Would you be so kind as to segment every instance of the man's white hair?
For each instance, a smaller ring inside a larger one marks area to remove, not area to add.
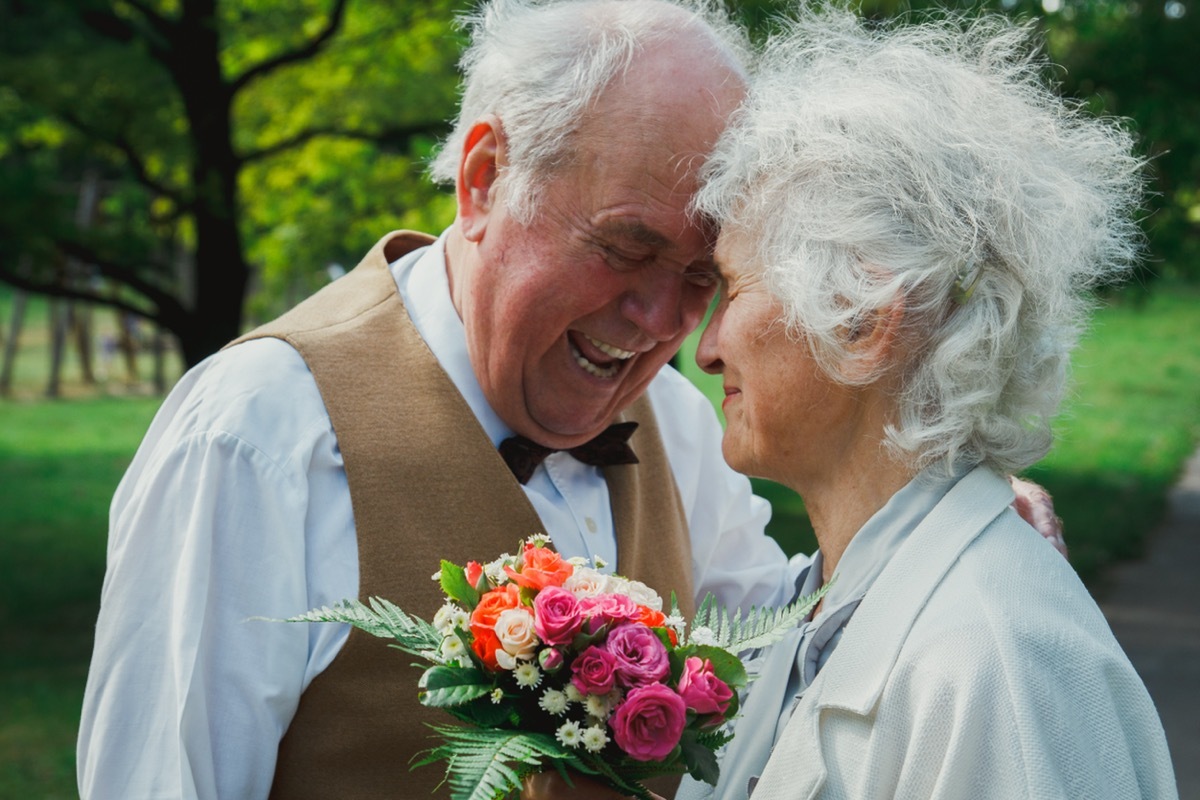
[[[465,139],[475,122],[489,112],[500,118],[507,143],[506,193],[508,208],[518,220],[528,223],[536,212],[541,187],[554,170],[573,163],[573,137],[600,92],[629,67],[639,52],[676,37],[689,37],[712,50],[713,57],[725,60],[735,74],[745,76],[749,49],[744,32],[725,15],[715,0],[493,0],[476,13],[460,20],[470,33],[470,45],[459,63],[464,75],[463,97],[457,124],[431,164],[431,176],[439,182],[454,184]]]
[[[1117,121],[1088,115],[1047,86],[1031,28],[994,16],[873,25],[837,8],[810,11],[767,45],[749,100],[717,146],[695,207],[753,238],[766,284],[783,306],[789,332],[807,345],[832,379],[865,385],[890,370],[901,378],[895,423],[887,432],[890,449],[913,466],[987,464],[1004,473],[1026,467],[1047,453],[1052,440],[1049,423],[1064,396],[1069,359],[1090,307],[1090,289],[1119,278],[1140,253],[1141,237],[1133,215],[1141,203],[1143,162],[1132,154],[1133,141]],[[898,300],[904,304],[904,360],[867,375],[853,360],[847,334]]]

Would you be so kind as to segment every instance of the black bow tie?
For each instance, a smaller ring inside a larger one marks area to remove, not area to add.
[[[611,425],[592,440],[566,451],[581,462],[598,467],[639,463],[638,458],[627,442],[638,426],[638,422],[624,422]],[[500,453],[519,482],[526,484],[539,464],[550,454],[561,450],[541,445],[523,436],[517,435],[505,439],[499,446]]]

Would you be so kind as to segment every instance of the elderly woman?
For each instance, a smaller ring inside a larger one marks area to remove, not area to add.
[[[1162,798],[1177,796],[1164,735],[1149,696],[1078,577],[1011,509],[1012,491],[1002,475],[1033,464],[1051,448],[1050,422],[1064,393],[1068,359],[1087,312],[1089,288],[1118,278],[1138,251],[1134,212],[1142,186],[1130,139],[1113,121],[1087,117],[1043,85],[1026,29],[998,19],[876,27],[838,12],[810,15],[770,46],[748,103],[718,146],[698,207],[722,223],[716,257],[724,281],[720,301],[697,353],[702,368],[724,375],[725,457],[738,470],[787,484],[803,497],[821,546],[802,592],[833,582],[816,614],[770,653],[725,756],[716,796],[767,798]],[[691,783],[679,796],[703,794]]]

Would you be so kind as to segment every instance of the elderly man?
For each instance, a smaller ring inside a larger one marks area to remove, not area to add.
[[[425,796],[440,780],[436,767],[409,772],[410,757],[431,744],[415,691],[416,672],[380,643],[335,625],[288,625],[246,620],[291,615],[347,597],[384,596],[428,618],[439,604],[429,576],[440,559],[490,559],[541,529],[565,555],[601,555],[615,568],[684,599],[711,590],[729,604],[777,603],[793,589],[785,557],[762,530],[769,511],[720,460],[720,427],[706,401],[665,364],[701,320],[714,291],[710,232],[687,213],[698,168],[744,91],[737,31],[672,4],[643,2],[497,3],[477,18],[461,119],[436,170],[457,185],[458,217],[438,241],[411,234],[390,235],[352,272],[287,315],[190,371],[167,399],[114,498],[106,580],[79,740],[79,785],[84,798]],[[626,449],[627,424],[596,452],[561,452],[592,441],[615,421],[638,424]],[[511,473],[496,448],[523,461]]]
[[[440,780],[436,767],[409,772],[410,757],[431,745],[424,723],[438,718],[416,704],[416,672],[379,642],[337,625],[290,625],[248,620],[252,617],[286,617],[349,597],[383,596],[428,619],[440,602],[429,576],[440,560],[490,559],[541,529],[566,556],[602,556],[613,568],[690,602],[710,590],[731,607],[787,600],[795,582],[782,551],[762,532],[769,510],[720,459],[720,426],[706,400],[665,364],[701,319],[714,291],[710,231],[687,212],[698,168],[743,94],[742,44],[735,28],[668,2],[586,0],[560,3],[497,2],[475,18],[462,115],[434,171],[457,186],[458,217],[439,239],[407,233],[389,235],[350,273],[275,322],[238,341],[187,374],[168,398],[113,499],[107,575],[79,738],[79,784],[82,798],[426,796]]]

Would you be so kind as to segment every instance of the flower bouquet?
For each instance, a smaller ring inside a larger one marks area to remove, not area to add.
[[[417,766],[445,760],[450,791],[454,800],[493,800],[519,791],[523,776],[555,767],[565,775],[569,768],[638,798],[650,796],[640,781],[659,775],[690,773],[695,778],[715,785],[718,775],[716,751],[733,737],[725,723],[734,717],[748,674],[736,654],[772,643],[797,624],[820,599],[820,591],[783,609],[763,609],[740,619],[721,610],[709,595],[688,626],[671,597],[671,607],[664,613],[662,598],[642,582],[602,573],[599,560],[565,559],[548,547],[548,537],[538,535],[523,542],[518,555],[505,554],[489,563],[469,562],[465,567],[444,561],[435,576],[448,599],[430,622],[409,615],[387,600],[349,601],[287,620],[348,623],[374,635],[394,640],[393,646],[428,663],[417,685],[423,705],[441,708],[470,726],[432,725],[442,742],[418,759]]]

